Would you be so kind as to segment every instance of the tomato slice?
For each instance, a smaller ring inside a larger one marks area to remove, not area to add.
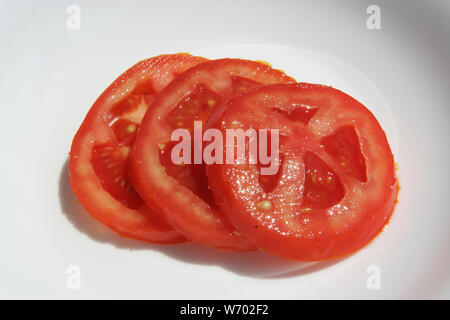
[[[128,161],[130,148],[134,140],[144,114],[159,92],[179,74],[206,59],[185,54],[157,56],[138,63],[125,72],[108,87],[93,105],[75,136],[71,146],[69,168],[72,188],[79,201],[92,216],[113,230],[124,236],[154,243],[175,243],[185,241],[184,237],[173,229],[159,214],[156,209],[149,207],[136,192],[129,178],[129,168]]]
[[[253,245],[230,225],[217,205],[209,189],[203,164],[175,165],[171,159],[171,151],[175,144],[171,140],[171,133],[179,127],[193,131],[193,121],[197,120],[205,123],[213,110],[219,107],[233,97],[249,89],[263,84],[290,83],[295,81],[280,71],[258,62],[236,59],[220,59],[199,64],[182,74],[163,90],[144,117],[141,129],[137,136],[132,153],[132,163],[133,181],[137,189],[146,202],[156,206],[164,215],[173,227],[194,242],[230,251],[243,251],[255,249]]]
[[[207,174],[215,199],[236,229],[250,239],[258,247],[279,256],[299,260],[319,260],[338,257],[354,252],[364,246],[381,231],[390,218],[396,201],[397,187],[393,156],[384,132],[371,112],[360,103],[344,93],[330,87],[310,84],[291,84],[287,85],[275,85],[258,88],[233,100],[227,105],[217,111],[215,122],[208,124],[224,132],[228,129],[278,129],[280,136],[280,164],[277,174],[269,176],[260,175],[259,164],[248,164],[248,153],[246,164],[213,164],[207,166]]]

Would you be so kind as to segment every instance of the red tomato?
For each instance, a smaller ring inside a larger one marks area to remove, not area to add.
[[[354,252],[364,246],[380,232],[388,221],[396,203],[397,187],[393,156],[384,132],[371,112],[355,99],[331,87],[308,84],[263,86],[235,99],[216,113],[211,124],[223,132],[227,129],[280,129],[280,166],[277,174],[269,176],[260,175],[259,164],[215,164],[207,166],[207,175],[216,200],[236,229],[247,237],[259,248],[283,257],[299,260],[319,260],[338,257]]]
[[[137,189],[146,202],[155,205],[164,215],[173,227],[191,240],[195,242],[226,250],[243,251],[254,249],[253,245],[230,225],[216,204],[209,189],[203,165],[175,165],[171,159],[171,150],[176,143],[171,142],[171,134],[174,129],[185,128],[192,131],[194,120],[205,122],[212,111],[220,106],[234,96],[250,88],[266,84],[294,82],[292,78],[262,63],[252,61],[235,59],[222,59],[202,63],[182,74],[164,89],[145,116],[135,142],[132,154],[133,181]]]
[[[163,55],[141,61],[125,72],[108,87],[93,105],[74,138],[70,153],[70,163],[69,167],[72,189],[81,203],[92,216],[121,235],[150,242],[163,243],[172,243],[181,242],[186,239],[177,232],[159,216],[155,209],[148,207],[136,192],[128,176],[128,158],[131,145],[140,126],[141,121],[148,107],[163,88],[173,80],[176,75],[207,59],[186,54],[175,54],[173,55]]]

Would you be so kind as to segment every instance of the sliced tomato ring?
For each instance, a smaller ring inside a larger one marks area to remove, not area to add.
[[[92,106],[75,136],[71,146],[69,168],[71,186],[79,201],[92,216],[121,235],[154,243],[175,243],[185,241],[184,237],[173,229],[159,214],[155,208],[150,208],[136,192],[128,176],[128,164],[129,152],[143,117],[149,106],[161,90],[179,74],[206,59],[185,54],[175,54],[173,55],[163,55],[141,61],[126,71],[107,88]]]
[[[364,246],[382,230],[392,213],[396,201],[397,189],[393,155],[384,132],[371,112],[356,100],[342,92],[327,86],[307,84],[291,84],[287,85],[275,85],[258,88],[233,100],[216,113],[214,123],[208,124],[224,132],[228,129],[278,129],[280,137],[280,166],[276,175],[262,177],[259,164],[248,164],[248,155],[244,164],[213,164],[207,166],[207,174],[211,188],[217,202],[235,228],[250,239],[257,247],[283,257],[299,260],[320,260],[338,257],[354,252]]]
[[[178,128],[184,128],[193,131],[193,120],[206,122],[214,109],[219,108],[231,98],[251,88],[266,84],[283,83],[291,83],[295,81],[280,71],[258,62],[236,59],[220,59],[199,64],[182,74],[163,90],[145,116],[133,147],[132,162],[133,182],[142,197],[149,203],[160,209],[172,226],[192,241],[225,250],[236,251],[245,251],[254,249],[253,245],[230,225],[216,204],[208,187],[203,164],[190,164],[176,165],[171,160],[171,150],[175,144],[171,140],[171,133]]]

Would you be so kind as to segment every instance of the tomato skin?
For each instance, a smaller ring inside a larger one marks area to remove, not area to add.
[[[132,139],[118,141],[118,137],[109,123],[118,114],[115,110],[122,100],[132,93],[144,94],[141,89],[150,90],[151,94],[144,96],[148,103],[155,96],[178,74],[207,59],[186,54],[175,54],[171,55],[162,55],[141,61],[126,71],[113,82],[100,96],[92,106],[75,136],[70,150],[69,173],[70,181],[73,191],[82,205],[90,215],[111,229],[123,236],[153,243],[177,243],[185,241],[185,237],[175,231],[155,209],[145,205],[135,210],[115,198],[101,185],[106,182],[99,177],[92,163],[92,154],[95,147],[101,145],[124,146],[130,143]],[[139,122],[137,117],[135,121]]]
[[[192,241],[201,244],[228,251],[247,251],[255,249],[254,245],[232,227],[219,208],[215,208],[169,175],[161,163],[158,146],[169,142],[171,131],[175,128],[169,125],[175,121],[164,121],[168,117],[180,115],[172,113],[182,100],[190,103],[190,98],[186,99],[186,95],[192,94],[197,97],[196,88],[204,84],[209,85],[209,95],[214,96],[218,95],[222,104],[237,94],[241,86],[246,90],[255,84],[294,83],[293,79],[287,76],[282,72],[271,68],[266,65],[252,61],[237,59],[221,59],[203,63],[189,70],[177,78],[164,90],[153,104],[153,108],[146,113],[131,153],[132,180],[137,189],[146,202],[152,204],[159,209],[173,227]],[[207,120],[207,115],[199,114],[200,120]]]
[[[264,192],[263,188],[255,188],[257,172],[250,167],[240,167],[236,165],[208,165],[206,170],[211,189],[217,202],[235,228],[246,236],[259,248],[285,258],[304,261],[315,261],[340,257],[355,252],[371,241],[387,224],[392,213],[397,199],[397,182],[392,154],[384,132],[373,115],[360,103],[344,93],[332,88],[319,85],[304,84],[274,85],[255,89],[244,96],[237,97],[211,117],[210,127],[216,127],[223,131],[237,126],[245,129],[249,127],[258,128],[259,122],[244,122],[248,113],[253,113],[253,118],[258,120],[258,112],[265,115],[262,127],[280,128],[280,134],[288,132],[286,136],[293,136],[295,148],[283,150],[290,157],[290,161],[300,164],[297,170],[291,165],[289,170],[283,171],[287,177],[279,188],[284,191]],[[351,123],[358,133],[360,148],[367,165],[367,181],[360,181],[347,173],[324,150],[324,146],[316,141],[308,142],[312,137],[303,131],[305,126],[299,126],[301,134],[297,134],[286,118],[278,122],[276,114],[266,114],[275,106],[282,108],[292,104],[319,107],[309,124],[316,135],[321,133],[322,142],[337,129]],[[302,164],[305,151],[295,151],[302,148],[319,154],[335,169],[345,188],[345,194],[341,200],[331,207],[325,209],[317,208],[310,212],[301,212],[302,203],[297,201],[304,196],[304,189],[307,174]],[[263,199],[271,200],[271,209],[265,212],[257,208],[254,204]],[[252,189],[252,193],[245,192]]]

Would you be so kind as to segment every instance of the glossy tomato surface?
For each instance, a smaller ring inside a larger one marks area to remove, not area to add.
[[[88,212],[99,221],[123,236],[156,243],[172,243],[181,242],[186,239],[177,232],[159,215],[155,209],[148,206],[135,190],[129,178],[129,168],[128,161],[130,149],[145,113],[159,92],[179,74],[206,59],[185,54],[174,54],[172,55],[163,55],[141,61],[125,72],[108,87],[96,101],[88,113],[73,140],[70,155],[69,169],[72,188],[78,199]]]
[[[213,164],[207,166],[207,175],[216,200],[232,224],[258,247],[279,256],[299,260],[319,260],[339,257],[353,252],[364,246],[383,229],[391,215],[396,201],[397,187],[393,156],[384,132],[371,112],[359,102],[342,92],[327,86],[307,84],[292,84],[288,85],[275,85],[258,88],[233,100],[214,114],[209,125],[218,128],[224,133],[226,129],[279,129],[279,170],[274,175],[261,175],[260,164]]]
[[[240,251],[253,250],[254,246],[231,226],[216,203],[208,185],[203,164],[174,164],[171,158],[171,151],[177,142],[171,141],[171,134],[175,129],[184,128],[192,132],[195,120],[205,124],[213,110],[219,108],[231,98],[249,89],[263,85],[279,83],[294,83],[293,79],[263,63],[238,59],[219,59],[221,60],[208,61],[198,65],[181,75],[163,90],[143,119],[141,130],[136,139],[132,154],[132,168],[134,184],[143,198],[161,211],[173,227],[192,241],[225,250]]]

